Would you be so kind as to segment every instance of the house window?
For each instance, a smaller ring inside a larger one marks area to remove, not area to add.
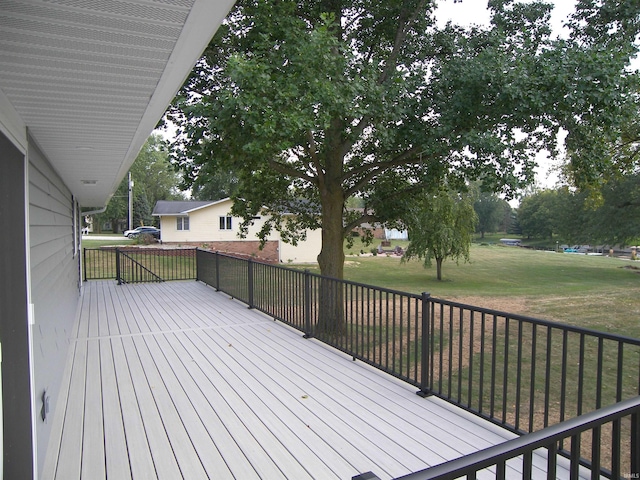
[[[223,230],[231,230],[232,228],[232,217],[230,216],[220,216],[220,229]]]
[[[189,230],[189,217],[178,217],[177,220],[177,230],[185,230],[185,231]]]

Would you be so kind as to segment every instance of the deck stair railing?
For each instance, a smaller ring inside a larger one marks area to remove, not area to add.
[[[415,386],[421,396],[435,395],[521,435],[545,429],[636,397],[640,394],[640,339],[636,339],[458,303],[431,297],[426,293],[419,295],[324,277],[310,272],[261,263],[202,250],[197,250],[197,279],[303,332],[306,337],[314,337]],[[598,469],[594,474],[610,476],[612,472],[631,472],[631,438],[637,438],[637,425],[627,417],[612,426],[597,430],[597,439],[584,439],[579,450],[582,463]],[[562,439],[557,446],[558,452],[569,458],[576,450]],[[595,448],[603,450],[595,462],[591,452]]]
[[[614,462],[612,471],[606,472],[608,478],[637,478],[640,471],[640,396],[603,408],[540,430],[451,461],[397,478],[394,480],[451,480],[460,478],[475,479],[483,471],[491,471],[494,478],[501,479],[514,478],[514,472],[520,471],[523,479],[535,478],[534,468],[546,471],[546,479],[556,479],[558,462],[568,463],[558,456],[558,445],[570,438],[569,463],[569,474],[571,479],[584,478],[584,461],[581,457],[581,436],[585,433],[592,438],[592,460],[588,466],[592,472],[591,479],[600,478],[601,468],[600,461],[601,457],[598,442],[602,429],[609,425],[615,430],[620,431],[622,422],[628,419],[631,423],[629,470],[622,470],[620,462]],[[540,449],[546,449],[546,465],[534,465],[534,453]],[[373,472],[353,477],[380,480]],[[513,470],[507,470],[512,464],[517,464]]]
[[[141,262],[126,252],[116,249],[116,279],[118,284],[129,283],[137,283],[164,282],[163,278],[158,275],[148,268]]]
[[[109,248],[83,249],[83,262],[84,280],[105,279],[116,279],[120,284],[125,283],[156,282],[172,280],[192,280],[196,278],[196,248],[172,248],[126,247],[124,248]]]

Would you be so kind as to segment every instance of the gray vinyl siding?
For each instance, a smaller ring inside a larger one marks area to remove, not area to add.
[[[69,190],[34,143],[30,141],[29,152],[29,199],[31,299],[34,306],[33,347],[34,382],[37,416],[36,424],[38,469],[42,468],[49,439],[51,425],[67,355],[72,329],[75,322],[79,297],[78,254],[74,255],[74,228],[79,224],[73,221],[73,199]],[[44,391],[50,398],[49,416],[45,422],[40,416],[41,400]]]

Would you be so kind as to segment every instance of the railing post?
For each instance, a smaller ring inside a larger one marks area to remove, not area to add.
[[[86,270],[87,266],[86,259],[86,248],[83,248],[83,266],[82,264],[83,270],[83,281],[86,282],[87,280],[87,274]]]
[[[215,271],[216,269],[215,278],[215,287],[216,291],[220,291],[220,270],[219,253],[217,250],[215,253]]]
[[[630,447],[631,467],[630,478],[640,478],[640,412],[637,411],[631,415],[631,436]]]
[[[416,393],[423,398],[431,395],[429,378],[430,362],[430,352],[429,348],[430,336],[430,307],[431,305],[429,293],[423,292],[422,297],[421,351],[421,382],[420,380],[421,389]]]
[[[196,247],[195,254],[195,277],[196,281],[200,281],[199,274],[199,263],[201,260],[200,249]]]
[[[305,268],[304,275],[304,315],[305,331],[304,338],[312,338],[313,334],[311,324],[311,280],[310,271]]]
[[[254,306],[254,263],[251,257],[248,260],[248,279],[247,277],[248,285],[248,308],[253,310]]]
[[[119,285],[123,284],[122,283],[120,268],[120,252],[119,248],[115,247],[116,265],[116,279]]]

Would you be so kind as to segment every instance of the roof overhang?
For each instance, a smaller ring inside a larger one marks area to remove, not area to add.
[[[0,130],[21,147],[26,150],[27,130],[80,203],[87,207],[104,206],[132,164],[142,146],[232,6],[235,0],[131,0],[118,2],[69,0],[0,0]]]

